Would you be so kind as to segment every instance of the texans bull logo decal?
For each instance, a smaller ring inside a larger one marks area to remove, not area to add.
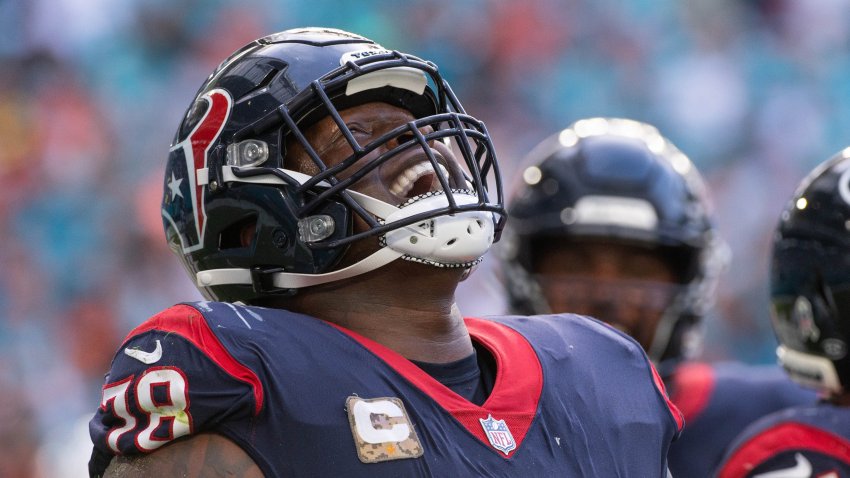
[[[166,186],[162,212],[167,227],[172,227],[177,231],[182,231],[180,238],[184,254],[202,248],[205,227],[206,213],[204,207],[204,187],[207,182],[207,167],[209,151],[222,132],[231,112],[233,102],[229,93],[222,89],[213,89],[203,94],[198,101],[207,101],[208,107],[203,117],[185,139],[171,148],[170,153],[175,161],[169,161],[171,168],[165,174]],[[175,217],[183,218],[187,221],[193,220],[194,224],[175,224]],[[184,214],[176,214],[179,210]]]

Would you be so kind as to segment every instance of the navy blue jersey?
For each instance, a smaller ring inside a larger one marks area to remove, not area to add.
[[[825,403],[812,406],[790,408],[770,415],[752,424],[737,438],[726,454],[717,474],[718,478],[735,478],[769,476],[794,478],[798,477],[841,478],[850,476],[850,408],[838,407]]]
[[[670,469],[674,477],[707,477],[718,466],[725,450],[744,428],[758,419],[773,412],[793,406],[814,404],[817,400],[816,393],[793,382],[779,366],[758,366],[727,362],[710,364],[699,362],[688,362],[677,366],[671,377],[665,377],[672,400],[683,414],[686,424],[681,437],[672,445],[668,456]]]
[[[134,454],[150,452],[176,438],[201,432],[220,433],[244,448],[267,476],[460,476],[665,477],[668,446],[681,430],[681,415],[669,401],[658,376],[637,342],[597,321],[577,316],[465,319],[473,340],[492,354],[496,364],[496,379],[488,399],[480,406],[467,401],[392,350],[352,332],[317,319],[284,311],[222,303],[203,302],[172,307],[133,330],[119,349],[105,382],[101,407],[89,425],[97,453]]]

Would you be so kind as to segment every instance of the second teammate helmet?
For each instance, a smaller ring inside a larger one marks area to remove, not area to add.
[[[544,241],[605,241],[664,249],[665,255],[675,257],[682,284],[664,309],[647,352],[656,361],[692,354],[697,323],[712,301],[717,274],[722,267],[724,249],[711,220],[702,179],[690,160],[650,125],[626,119],[610,118],[588,118],[580,121],[543,142],[530,153],[523,163],[526,167],[509,209],[510,222],[508,239],[502,249],[512,310],[521,313],[551,313],[533,268],[536,245]],[[603,300],[617,301],[615,296]]]
[[[850,296],[850,150],[845,150],[817,167],[804,179],[782,213],[774,238],[770,285],[772,308],[772,323],[780,345],[777,352],[779,361],[796,381],[837,395],[850,389]]]

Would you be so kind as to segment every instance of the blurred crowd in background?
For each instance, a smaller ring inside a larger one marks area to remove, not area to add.
[[[729,270],[721,279],[718,304],[706,323],[705,358],[773,363],[775,344],[768,320],[767,278],[771,231],[786,200],[807,170],[850,143],[850,0],[361,0],[354,2],[322,0],[0,0],[0,265],[0,477],[31,476],[35,460],[45,476],[84,476],[90,445],[84,424],[98,402],[103,375],[124,334],[152,314],[175,303],[201,297],[164,243],[160,213],[163,167],[174,130],[201,83],[223,57],[261,35],[298,26],[329,26],[354,31],[388,46],[436,61],[469,112],[484,121],[493,135],[506,184],[513,184],[523,156],[535,143],[585,116],[620,116],[651,123],[689,155],[708,180],[720,231],[732,249]],[[461,287],[459,302],[464,315],[500,314],[499,292],[491,259]]]

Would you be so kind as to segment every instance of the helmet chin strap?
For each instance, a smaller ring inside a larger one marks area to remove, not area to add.
[[[494,236],[494,224],[492,213],[480,211],[467,211],[448,215],[438,216],[390,231],[381,237],[382,248],[354,264],[338,270],[321,274],[311,274],[276,272],[268,274],[273,287],[284,289],[297,289],[351,278],[379,268],[399,258],[445,268],[468,268],[478,263],[492,244]],[[420,213],[449,206],[448,200],[444,192],[435,192],[420,196],[399,207],[354,191],[349,191],[355,200],[369,212],[388,223],[399,221]],[[254,284],[250,269],[214,269],[197,272],[196,276],[197,284],[202,287],[229,284]],[[477,197],[467,193],[452,193],[457,205],[477,204]]]

